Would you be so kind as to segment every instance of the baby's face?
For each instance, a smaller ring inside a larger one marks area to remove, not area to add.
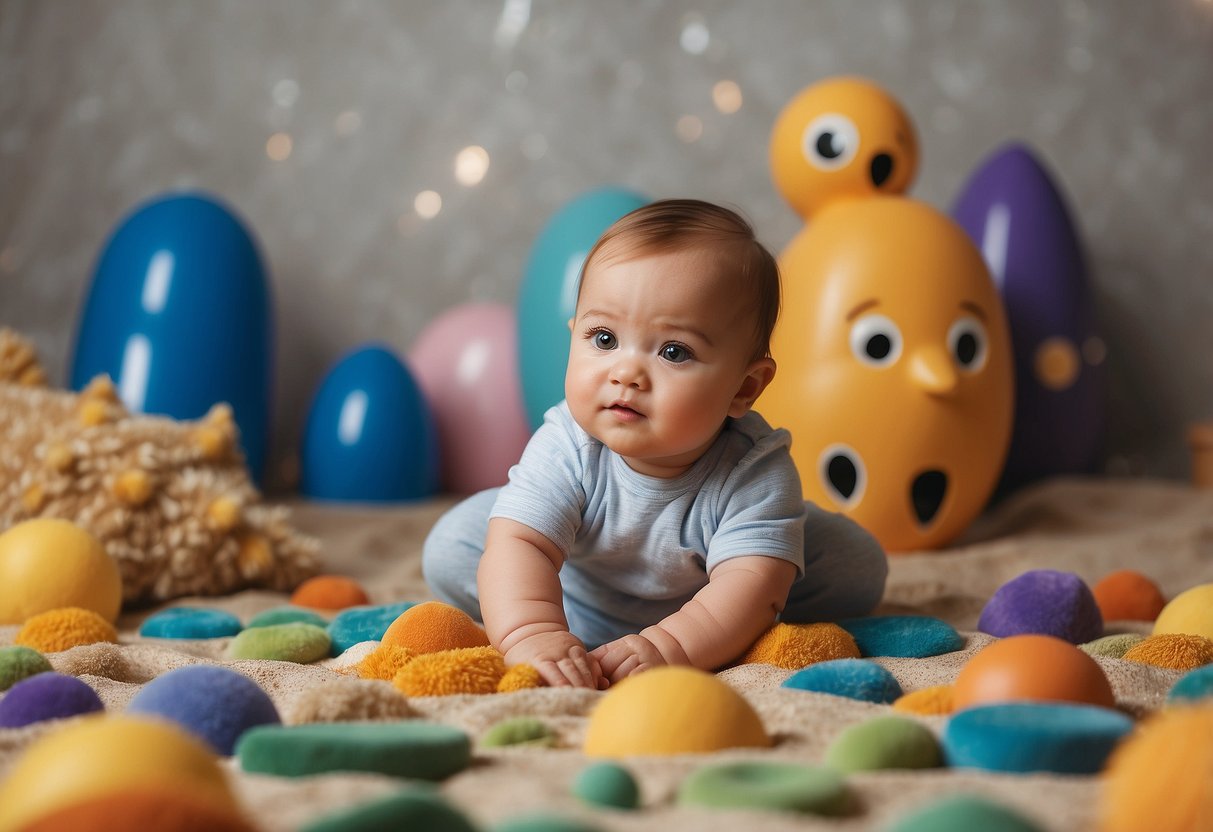
[[[586,273],[571,326],[572,336],[565,390],[570,412],[581,427],[621,456],[634,470],[654,477],[673,477],[683,472],[708,449],[728,416],[743,416],[765,384],[764,367],[775,367],[769,359],[753,359],[755,312],[750,298],[740,297],[735,276],[721,269],[719,256],[709,249],[642,255],[633,259],[596,261]],[[761,382],[752,381],[756,369]]]

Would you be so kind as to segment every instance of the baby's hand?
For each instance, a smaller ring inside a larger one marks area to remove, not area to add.
[[[541,633],[527,637],[505,653],[507,665],[526,664],[533,666],[548,685],[558,687],[569,686],[596,689],[607,687],[598,662],[588,654],[581,641],[566,631]]]
[[[666,660],[654,645],[646,638],[638,634],[631,634],[598,647],[589,654],[590,658],[597,660],[605,677],[613,684],[635,673],[667,664]]]

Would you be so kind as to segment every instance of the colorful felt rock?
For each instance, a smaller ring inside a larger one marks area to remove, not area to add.
[[[1163,633],[1147,637],[1132,647],[1123,654],[1123,659],[1170,669],[1187,670],[1213,663],[1213,640],[1202,636],[1178,633]]]
[[[495,724],[486,731],[480,740],[480,746],[486,748],[513,746],[554,747],[557,742],[557,737],[551,728],[541,720],[534,717],[520,716],[506,719]]]
[[[112,624],[117,618],[122,603],[122,582],[117,564],[106,552],[98,539],[78,525],[63,519],[37,518],[15,524],[0,534],[0,588],[0,624],[21,624],[34,615],[61,608],[82,608],[91,610]]]
[[[1191,588],[1181,593],[1170,601],[1155,620],[1153,634],[1178,633],[1200,635],[1213,640],[1213,583],[1205,583]]]
[[[489,640],[483,629],[468,614],[453,606],[435,601],[412,605],[400,615],[383,634],[382,641],[386,644],[394,644],[409,648],[419,654],[462,648],[489,646]]]
[[[593,824],[579,820],[549,813],[540,812],[527,814],[512,818],[492,827],[492,832],[604,832],[601,828]]]
[[[541,677],[537,669],[530,665],[524,664],[518,664],[507,668],[506,672],[498,683],[497,693],[507,693],[540,687],[544,685]]]
[[[1135,570],[1123,569],[1111,573],[1102,578],[1091,588],[1104,621],[1125,620],[1154,621],[1166,605],[1166,600],[1157,584],[1147,576]]]
[[[1213,664],[1191,669],[1178,679],[1167,694],[1167,702],[1172,703],[1183,704],[1190,701],[1197,700],[1213,699]]]
[[[235,809],[178,789],[135,785],[95,796],[53,811],[22,827],[20,832],[64,832],[87,829],[91,832],[130,832],[135,829],[159,832],[258,832],[256,828]]]
[[[943,684],[920,689],[906,693],[892,703],[892,708],[899,712],[924,716],[948,715],[954,711],[954,687],[949,684]]]
[[[23,646],[0,647],[0,692],[6,691],[19,681],[37,674],[51,671],[52,667],[48,660],[39,652],[31,648]]]
[[[470,820],[439,795],[419,788],[409,787],[392,795],[333,812],[302,827],[300,832],[373,832],[377,830],[414,829],[429,832],[480,832]]]
[[[738,663],[764,663],[786,669],[799,669],[818,662],[842,658],[858,658],[860,653],[852,636],[836,624],[830,623],[793,624],[780,622],[774,625],[759,637],[741,658]]]
[[[399,602],[384,605],[347,608],[338,613],[329,624],[328,629],[334,650],[340,653],[361,642],[381,640],[388,627],[401,615],[415,604],[412,602]]]
[[[248,620],[246,627],[251,628],[293,623],[305,623],[327,628],[330,622],[319,614],[312,610],[290,605],[285,605],[262,611]]]
[[[246,629],[236,636],[228,646],[226,653],[227,659],[263,659],[307,664],[328,657],[331,641],[325,629],[307,623],[291,623],[264,627]]]
[[[1072,573],[1050,570],[1030,570],[1002,585],[982,609],[978,624],[978,630],[1000,638],[1023,634],[1042,634],[1054,636],[1075,644],[1089,642],[1103,635],[1103,620],[1092,593],[1080,577]]]
[[[496,694],[498,685],[507,671],[502,654],[491,646],[462,648],[420,654],[404,664],[391,681],[400,692],[410,696],[435,696],[461,694]]]
[[[328,574],[315,576],[306,580],[295,589],[291,596],[291,602],[294,606],[335,611],[369,604],[369,598],[364,588],[356,581],[346,576]]]
[[[1037,635],[1019,635],[992,642],[970,659],[957,675],[953,688],[953,703],[957,710],[979,705],[1024,700],[1084,703],[1109,708],[1115,707],[1115,700],[1110,683],[1098,663],[1083,651],[1067,642],[1051,636]]]
[[[782,687],[791,689],[822,693],[876,703],[891,703],[901,696],[903,692],[896,678],[887,670],[874,662],[858,659],[838,659],[813,665],[794,674],[783,682]]]
[[[228,756],[233,754],[238,740],[244,732],[256,726],[281,723],[277,709],[267,693],[249,677],[228,668],[211,665],[200,664],[179,667],[155,678],[138,691],[127,706],[127,713],[162,717],[178,724],[206,743],[219,755]]]
[[[826,816],[842,814],[850,805],[850,795],[842,775],[830,768],[809,766],[785,762],[742,761],[706,765],[688,775],[679,787],[677,801],[679,805],[734,809],[743,808],[802,812]]]
[[[899,716],[882,716],[849,726],[837,735],[826,750],[825,763],[843,773],[887,769],[922,769],[939,767],[942,763],[942,753],[936,736],[922,723]]]
[[[926,616],[875,616],[842,620],[837,623],[852,636],[863,657],[894,657],[923,658],[960,650],[966,641],[952,626],[939,619]]]
[[[913,812],[888,828],[887,832],[988,832],[1044,832],[1043,828],[1012,809],[975,795],[953,795],[938,800]]]
[[[580,771],[571,786],[572,793],[583,801],[590,805],[620,809],[637,809],[640,804],[640,789],[634,777],[627,768],[612,762],[598,762],[590,765]]]
[[[118,643],[117,631],[109,621],[91,609],[70,607],[50,610],[33,616],[26,621],[14,638],[14,643],[46,653],[60,652],[75,647],[103,642]]]
[[[959,711],[950,717],[942,737],[945,758],[949,766],[1018,773],[1047,772],[1066,774],[1093,774],[1100,771],[1115,745],[1133,729],[1133,720],[1112,709],[1065,703],[1013,702],[974,707]]]
[[[391,682],[400,670],[417,655],[414,651],[398,645],[388,644],[381,644],[365,656],[355,667],[358,676],[363,679],[373,679]]]
[[[87,684],[76,677],[54,672],[44,672],[22,680],[13,685],[0,699],[0,728],[16,728],[40,722],[77,716],[104,710],[104,706],[96,692]]]
[[[1079,648],[1089,655],[1110,658],[1121,658],[1131,648],[1142,641],[1145,637],[1137,633],[1118,633],[1099,638],[1093,641],[1079,645]]]
[[[244,629],[240,619],[232,614],[221,610],[195,607],[173,607],[153,614],[144,620],[139,629],[139,636],[147,638],[180,639],[209,639],[235,636]]]

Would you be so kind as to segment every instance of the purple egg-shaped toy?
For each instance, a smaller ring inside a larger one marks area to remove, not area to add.
[[[1009,320],[1016,371],[1015,414],[1012,440],[999,490],[1000,494],[1051,475],[1093,472],[1099,461],[1105,425],[1104,343],[1096,333],[1091,292],[1078,231],[1059,189],[1039,158],[1025,144],[1011,143],[996,150],[971,175],[951,213],[981,249],[1002,296]]]

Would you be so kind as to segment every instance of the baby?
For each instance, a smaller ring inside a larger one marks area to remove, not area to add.
[[[776,373],[768,342],[779,313],[779,268],[746,221],[730,210],[695,200],[664,200],[631,212],[605,231],[585,261],[574,316],[563,403],[549,409],[504,487],[471,496],[442,517],[426,540],[423,561],[424,576],[436,596],[483,621],[490,639],[510,664],[530,663],[548,684],[601,688],[646,669],[669,663],[713,670],[737,658],[775,621],[820,621],[867,614],[882,597],[888,564],[878,542],[851,521],[804,502],[786,431],[773,429],[751,408]]]

